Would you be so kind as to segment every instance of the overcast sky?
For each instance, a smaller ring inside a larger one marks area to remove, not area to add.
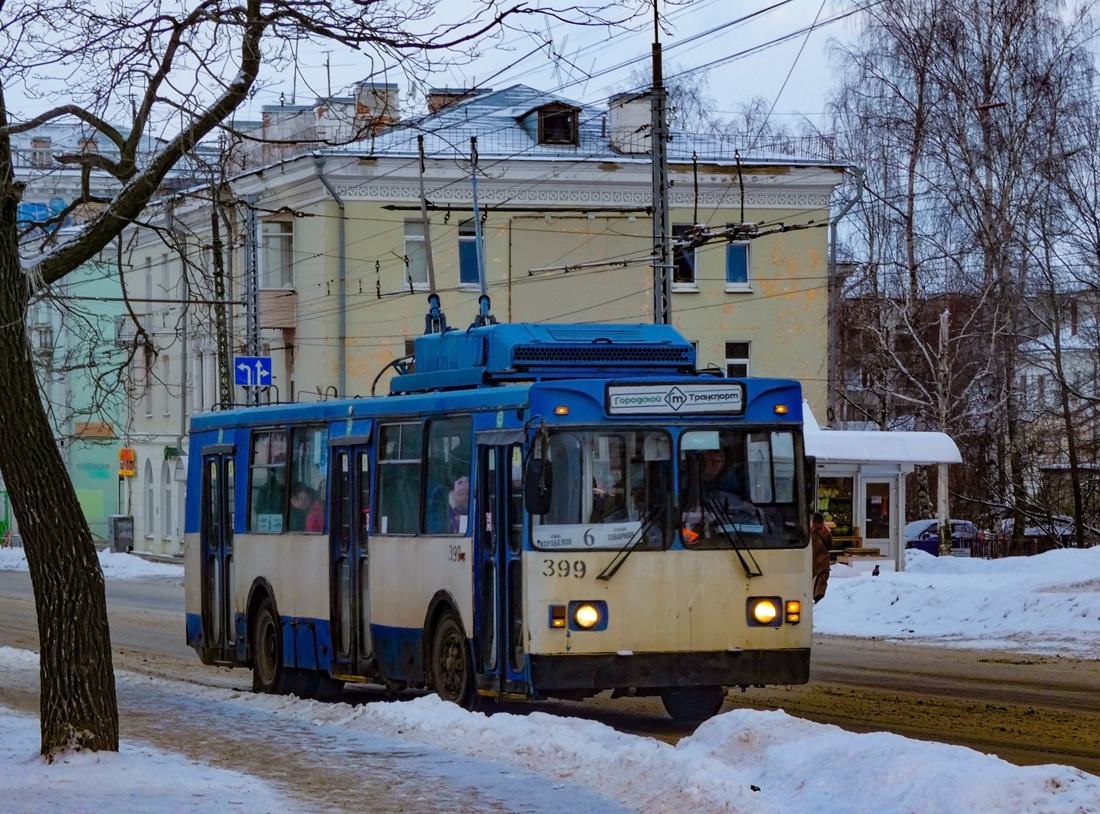
[[[298,72],[267,67],[256,95],[237,112],[236,119],[259,120],[263,105],[310,104],[319,96],[350,94],[355,83],[373,75],[374,81],[398,83],[404,116],[424,111],[423,88],[431,86],[504,88],[519,82],[589,104],[603,105],[610,94],[633,87],[631,73],[648,73],[653,35],[651,0],[622,0],[623,6],[636,5],[642,12],[631,30],[549,24],[545,17],[527,16],[517,18],[527,31],[509,31],[474,60],[413,79],[391,66],[384,70],[367,56],[333,44],[298,47]],[[852,40],[857,17],[842,19],[855,5],[844,0],[676,0],[675,4],[661,0],[666,75],[683,72],[705,83],[705,91],[715,101],[715,115],[727,119],[757,95],[774,105],[774,118],[797,129],[799,116],[818,124],[836,77],[828,55],[832,39]],[[35,83],[47,96],[31,99],[15,81],[5,89],[15,118],[27,118],[68,100],[63,78]],[[439,7],[449,20],[460,19],[469,8],[460,0],[444,0]],[[158,135],[170,136],[179,123],[169,118]],[[192,0],[168,0],[185,8]]]
[[[728,0],[691,0],[678,6],[662,3],[662,14],[671,30],[662,36],[667,74],[679,69],[705,78],[709,95],[715,99],[718,115],[726,117],[757,95],[775,104],[775,117],[793,124],[802,115],[817,121],[834,81],[828,54],[830,39],[851,39],[856,18],[827,22],[851,8],[838,0],[753,0],[739,3]],[[472,63],[439,72],[423,80],[427,85],[456,87],[487,86],[497,89],[519,82],[547,90],[554,90],[577,101],[599,104],[610,94],[628,87],[631,71],[648,70],[653,33],[650,16],[638,22],[638,30],[609,32],[605,29],[572,27],[559,23],[549,28],[526,17],[522,22],[545,39],[549,33],[557,59],[544,48],[531,55],[541,41],[532,34],[509,33],[501,47],[493,47]],[[328,93],[330,74],[332,94],[349,93],[351,83],[370,74],[372,64],[362,55],[334,50],[326,73],[324,52],[299,53],[300,76],[263,89],[242,116],[251,119],[259,118],[261,105],[295,101],[301,105]],[[408,100],[410,82],[398,72],[376,78],[398,83],[405,113],[422,108],[422,99]],[[810,27],[816,20],[821,27],[769,47],[760,46]],[[737,25],[734,21],[776,5],[780,7]],[[745,56],[735,56],[750,49],[761,49]]]

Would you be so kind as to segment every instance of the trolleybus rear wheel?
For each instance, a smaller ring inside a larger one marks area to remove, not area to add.
[[[434,688],[441,699],[453,702],[468,709],[472,709],[477,697],[466,639],[456,617],[449,611],[441,617],[433,638],[431,670]]]
[[[252,637],[253,691],[274,694],[281,694],[285,692],[285,671],[283,665],[281,628],[273,601],[266,597],[261,603],[255,617]]]
[[[688,687],[684,688],[665,688],[661,693],[662,702],[667,712],[674,720],[687,723],[699,723],[717,714],[725,701],[726,693],[723,687]]]

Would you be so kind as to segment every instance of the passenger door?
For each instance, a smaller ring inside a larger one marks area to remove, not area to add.
[[[522,518],[520,480],[521,448],[518,443],[509,445],[480,444],[478,448],[477,495],[477,523],[475,531],[475,652],[479,689],[502,693],[524,694],[526,690],[526,656],[524,646],[524,627],[522,571]]]
[[[229,446],[207,448],[202,454],[203,467],[200,518],[201,577],[202,581],[201,617],[206,661],[230,663],[236,643],[234,579],[233,524],[235,489],[234,447]]]
[[[370,526],[370,466],[369,447],[364,443],[347,443],[348,439],[341,439],[342,445],[335,447],[331,456],[330,497],[328,516],[330,544],[331,622],[334,674],[367,676],[373,652],[370,625],[368,530]]]

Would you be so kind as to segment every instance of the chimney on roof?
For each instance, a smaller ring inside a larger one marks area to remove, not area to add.
[[[611,148],[626,155],[637,155],[650,153],[651,104],[649,91],[633,91],[612,96],[609,102],[609,135]]]
[[[395,123],[399,120],[400,112],[398,86],[393,83],[380,83],[360,82],[355,88],[356,114],[364,120],[373,131]]]
[[[430,88],[427,95],[427,103],[429,112],[433,114],[445,108],[473,97],[493,92],[488,88],[445,88]]]

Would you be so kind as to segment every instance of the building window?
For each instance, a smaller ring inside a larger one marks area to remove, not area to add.
[[[31,166],[38,168],[43,168],[51,166],[53,162],[52,155],[52,145],[50,137],[31,138]]]
[[[475,225],[473,220],[468,220],[460,223],[458,233],[459,273],[460,277],[459,281],[461,285],[480,285],[480,278]]]
[[[171,537],[173,532],[172,513],[173,503],[171,489],[171,468],[169,460],[162,460],[161,470],[162,538],[167,539]]]
[[[163,386],[163,415],[167,416],[171,415],[171,408],[172,396],[170,392],[170,357],[166,354],[161,356],[162,364],[162,378],[161,382]]]
[[[406,268],[405,285],[418,289],[426,290],[428,281],[427,272],[427,259],[424,226],[422,220],[406,220],[404,226],[404,253]]]
[[[539,143],[553,145],[571,145],[576,146],[578,142],[577,111],[572,108],[565,108],[555,105],[543,109],[538,112]]]
[[[261,288],[294,288],[293,272],[293,223],[288,221],[266,221],[262,225],[261,270]]]
[[[144,470],[145,492],[144,518],[145,536],[151,539],[155,534],[155,527],[154,523],[155,517],[154,507],[155,503],[155,489],[153,477],[153,467],[150,459],[146,459]]]
[[[682,289],[697,289],[697,279],[696,275],[697,263],[697,248],[673,248],[673,284]],[[686,238],[694,230],[694,226],[689,224],[673,225],[672,234],[674,244]]]
[[[730,242],[726,248],[726,291],[750,291],[749,278],[749,242]]]
[[[750,376],[750,342],[725,342],[726,370],[727,376],[733,378],[744,378]]]
[[[147,316],[153,312],[153,307],[152,303],[153,295],[153,280],[152,261],[151,257],[144,257],[144,276],[145,298],[145,305],[144,312]]]

